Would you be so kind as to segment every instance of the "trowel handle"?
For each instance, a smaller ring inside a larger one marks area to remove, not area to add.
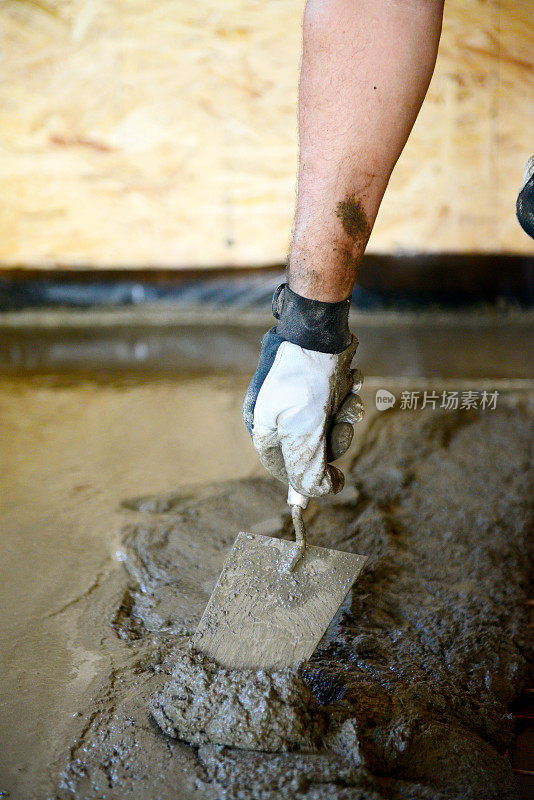
[[[291,508],[291,513],[295,531],[296,543],[295,551],[291,560],[288,566],[289,572],[292,573],[305,554],[306,548],[306,531],[303,516],[303,511],[306,507],[308,503],[308,498],[298,492],[289,484],[287,501]]]
[[[298,506],[305,510],[308,504],[309,498],[303,495],[298,492],[290,485],[289,485],[287,501],[290,506]]]

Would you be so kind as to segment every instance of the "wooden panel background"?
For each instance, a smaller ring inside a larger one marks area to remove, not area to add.
[[[4,0],[0,9],[0,266],[176,267],[267,264],[283,262],[290,237],[296,166],[296,102],[302,0],[158,0]],[[428,98],[392,180],[369,247],[374,252],[418,251],[532,252],[532,243],[515,222],[514,205],[524,162],[534,149],[534,110],[533,106],[534,0],[447,0],[444,30],[438,65]]]

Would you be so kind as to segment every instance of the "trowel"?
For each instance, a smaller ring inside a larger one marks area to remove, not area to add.
[[[309,499],[298,493],[290,485],[288,495],[295,532],[296,542],[245,532],[239,533],[200,621],[192,643],[195,648],[225,667],[275,669],[295,666],[309,659],[367,560],[365,556],[308,545],[303,514]]]

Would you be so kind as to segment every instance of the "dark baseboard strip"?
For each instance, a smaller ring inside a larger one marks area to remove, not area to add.
[[[10,310],[56,306],[79,308],[101,306],[111,307],[161,302],[183,304],[196,303],[244,308],[268,307],[273,289],[283,276],[283,264],[251,268],[178,269],[137,269],[133,268],[100,270],[90,268],[52,269],[11,268],[0,270],[0,310]],[[400,308],[406,309],[433,306],[452,308],[500,301],[525,307],[534,305],[534,256],[498,254],[445,254],[386,255],[370,254],[364,257],[353,299],[353,306],[362,309]]]

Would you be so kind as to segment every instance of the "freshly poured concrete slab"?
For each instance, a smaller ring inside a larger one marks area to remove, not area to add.
[[[0,374],[113,372],[131,374],[174,375],[188,371],[230,371],[251,375],[256,368],[261,338],[273,322],[271,312],[260,309],[215,309],[209,306],[187,307],[163,305],[159,307],[143,306],[93,310],[32,310],[0,313]],[[531,380],[534,370],[532,355],[534,348],[534,315],[532,311],[500,312],[489,310],[400,313],[394,311],[352,312],[349,324],[360,340],[356,363],[366,376],[382,376],[390,379],[475,380]]]
[[[275,798],[294,798],[300,780],[310,781],[319,796],[330,797],[346,785],[348,792],[390,798],[393,785],[409,797],[426,797],[449,780],[465,796],[507,798],[498,779],[508,768],[502,752],[511,745],[510,701],[516,701],[526,671],[521,649],[526,627],[530,487],[528,483],[530,430],[519,407],[532,405],[533,391],[502,384],[496,412],[376,412],[373,397],[384,381],[367,378],[363,396],[369,413],[359,427],[348,459],[358,458],[347,478],[347,492],[322,502],[309,527],[310,543],[368,554],[370,560],[303,673],[323,705],[341,697],[358,724],[342,727],[340,745],[351,743],[391,776],[383,781],[338,756],[301,752],[266,754],[264,743],[279,733],[292,708],[291,736],[299,734],[308,709],[293,670],[281,671],[261,684],[258,675],[178,658],[196,628],[239,529],[283,536],[281,516],[287,509],[282,484],[238,479],[263,472],[240,419],[240,406],[249,376],[237,379],[224,377],[116,383],[3,378],[0,396],[2,484],[2,630],[0,788],[15,797],[95,798],[212,800],[237,785],[245,797],[260,800],[267,784]],[[193,728],[214,742],[208,721],[216,717],[227,746],[191,748],[182,741],[161,736],[149,718],[149,700],[168,681],[164,712],[183,710],[185,741],[193,741]],[[259,708],[240,707],[243,685],[270,702],[267,724]],[[392,380],[385,384],[398,398],[403,388],[429,388],[428,383]],[[257,752],[237,750],[246,733],[259,741]],[[194,688],[205,677],[209,682],[204,702]],[[228,720],[248,720],[246,732]],[[440,390],[446,384],[432,380],[430,388]],[[274,685],[276,703],[265,693]],[[61,766],[63,788],[55,788]]]
[[[116,658],[112,673],[84,711],[91,716],[69,749],[57,796],[63,800],[95,800],[108,795],[111,780],[116,800],[158,796],[162,800],[208,800],[225,796],[253,800],[294,800],[312,795],[319,800],[341,796],[380,800],[402,797],[418,798],[518,800],[508,757],[513,735],[510,712],[528,672],[525,644],[532,494],[530,485],[532,421],[524,409],[502,404],[490,412],[394,412],[374,416],[347,477],[348,497],[322,500],[308,528],[310,544],[367,553],[369,562],[308,663],[297,669],[264,670],[227,668],[191,649],[190,643],[234,539],[239,519],[247,531],[286,507],[282,484],[266,480],[229,481],[196,490],[131,500],[127,508],[140,516],[131,520],[123,540],[124,563],[131,579],[113,621],[121,640],[131,642],[127,663]],[[279,537],[287,531],[288,519],[272,532]],[[154,719],[167,736],[156,731]]]

